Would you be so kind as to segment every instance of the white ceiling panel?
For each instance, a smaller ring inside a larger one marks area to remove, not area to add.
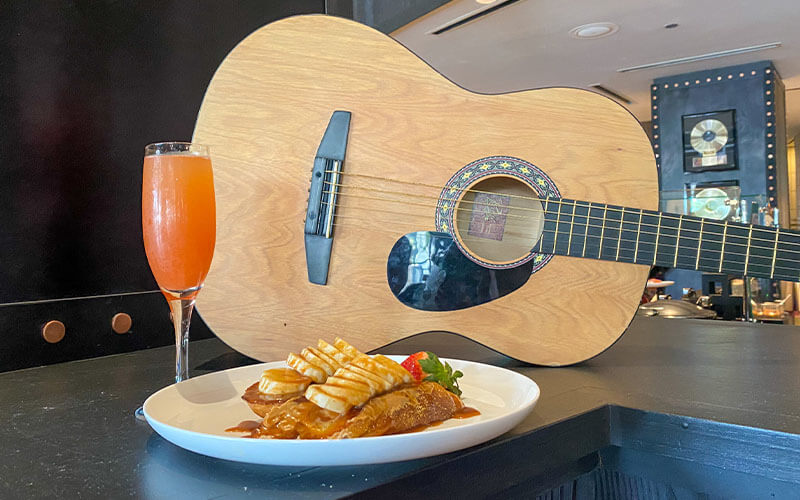
[[[520,0],[469,23],[437,35],[430,32],[462,15],[486,6],[474,0],[454,0],[391,34],[443,74],[463,87],[479,92],[494,93],[549,86],[589,87],[594,84],[600,84],[631,99],[630,110],[642,121],[649,121],[649,87],[654,78],[763,60],[772,60],[785,83],[787,91],[787,115],[790,137],[800,134],[800,1],[796,0],[672,0]],[[764,44],[780,41],[781,47],[686,64],[620,73],[618,69],[661,61]],[[575,39],[569,31],[578,26],[596,22],[610,22],[619,26],[618,31],[610,36],[594,39]],[[664,28],[668,23],[679,23],[675,29]]]

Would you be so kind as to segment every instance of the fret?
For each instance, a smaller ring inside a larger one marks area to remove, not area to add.
[[[541,252],[543,248],[544,243],[546,240],[548,233],[548,215],[550,215],[548,211],[550,197],[545,197],[544,199],[543,218],[544,222],[541,236],[539,242],[538,251]]]
[[[736,274],[744,274],[746,267],[746,262],[749,255],[748,249],[750,238],[750,226],[745,224],[727,221],[723,228],[723,247],[720,254],[720,264],[721,272],[728,272]]]
[[[556,248],[558,236],[559,224],[561,213],[561,209],[563,205],[563,198],[558,205],[558,208],[556,214],[556,219],[554,237],[553,241],[552,254],[556,254]]]
[[[572,214],[581,206],[576,201],[567,199],[560,199],[558,203],[558,209],[553,211],[555,226],[553,230],[553,240],[548,253],[559,255],[571,255],[573,245],[572,240],[575,238],[580,238],[580,234],[576,235],[574,229],[576,225],[580,225],[576,222],[577,216]],[[570,204],[574,208],[570,211]]]
[[[674,258],[672,267],[677,267],[677,265],[680,243],[681,235],[681,231],[683,220],[683,215],[679,215],[679,221],[677,233],[677,240]]]
[[[779,236],[780,228],[776,228],[775,235],[772,259],[770,273],[770,278],[774,278],[774,273],[777,254],[777,249]]]
[[[533,250],[542,253],[552,253],[551,248],[555,248],[554,244],[551,245],[550,238],[555,238],[555,228],[557,213],[549,210],[550,198],[545,198],[544,211],[544,223],[541,237],[540,237],[538,245]]]
[[[773,229],[756,225],[727,221],[710,221],[697,217],[564,199],[555,200],[543,199],[542,204],[545,209],[542,234],[533,251],[553,254],[686,269],[693,269],[698,271],[800,281],[800,232]]]
[[[637,255],[638,241],[640,237],[641,217],[641,211],[637,212],[626,208],[620,221],[620,232],[618,240],[619,245],[618,248],[619,254],[618,261],[625,262],[635,263]]]
[[[563,199],[553,200],[543,199],[542,204],[545,209],[542,234],[533,251],[580,257],[711,272],[800,281],[800,232],[776,229],[728,221],[707,221],[697,217]]]
[[[778,241],[777,254],[774,275],[777,279],[800,280],[800,240],[800,234],[794,231],[786,230],[782,229],[779,234]]]
[[[655,241],[655,246],[653,260],[652,265],[655,267],[658,253],[659,240],[661,231],[662,213],[658,213],[658,223]]]
[[[747,260],[745,270],[746,275],[757,277],[769,278],[773,274],[772,262],[772,258],[775,253],[774,243],[775,235],[777,231],[773,228],[751,226],[750,234],[748,236],[749,252],[747,255]]]
[[[573,202],[569,231],[568,240],[567,250],[566,255],[570,255],[573,234],[575,214],[576,209],[577,205],[577,202]]]
[[[711,221],[697,217],[564,199],[551,201],[546,198],[541,201],[545,210],[542,234],[533,251],[552,254],[676,268],[718,273],[742,274],[757,277],[792,280],[800,279],[800,232],[775,229],[729,221]]]
[[[753,225],[752,227],[752,223],[749,228],[747,239],[747,246],[746,250],[745,261],[744,276],[748,276],[748,271],[750,256],[752,237]]]
[[[621,234],[622,207],[612,206],[606,206],[605,230],[604,228],[605,239],[600,251],[602,259],[609,260],[618,260],[619,250],[619,241]]]
[[[652,265],[677,267],[673,264],[677,261],[676,257],[679,251],[681,242],[678,236],[679,232],[678,227],[683,221],[678,217],[674,217],[670,214],[664,214],[659,219],[660,229],[658,233],[657,256],[654,256]]]
[[[574,201],[571,230],[571,245],[569,245],[567,255],[578,257],[584,257],[589,228],[591,224],[590,211],[587,202],[578,201]]]
[[[588,206],[587,217],[584,234],[584,239],[582,248],[581,257],[585,257],[586,248],[586,244],[588,239],[588,231],[591,221],[591,216],[592,202],[589,202]]]
[[[704,220],[701,219],[700,229],[698,241],[697,254],[695,266],[695,270],[699,270],[699,262],[702,243],[703,232],[703,228]]]
[[[701,219],[683,215],[675,217],[665,214],[662,220],[661,245],[659,265],[683,269],[696,269],[697,259],[697,249],[699,242]],[[670,246],[669,241],[674,238],[674,249]],[[674,254],[669,253],[672,248]]]
[[[725,220],[724,225],[724,229],[722,237],[722,246],[719,264],[719,267],[718,272],[722,272],[722,270],[724,259],[724,255],[726,239],[728,227],[728,222],[729,221]]]
[[[639,241],[641,233],[641,224],[643,212],[640,208],[637,226],[636,237],[634,252],[633,262],[636,263],[638,255],[639,247]]]
[[[602,256],[602,245],[604,229],[606,223],[605,218],[607,211],[607,207],[596,203],[590,203],[587,209],[588,213],[587,217],[588,221],[585,234],[584,255],[589,258],[595,258],[600,259]],[[597,251],[594,250],[597,246]]]
[[[602,222],[601,229],[600,239],[598,251],[598,259],[600,259],[602,255],[603,241],[605,235],[606,223],[606,219],[608,206],[606,205],[603,210]]]
[[[646,210],[642,210],[639,215],[639,219],[636,248],[639,250],[635,262],[643,264],[652,265],[653,258],[657,253],[658,239],[657,241],[658,230],[653,228],[658,228],[659,212]]]
[[[724,225],[713,220],[708,223],[703,224],[703,238],[700,247],[700,254],[697,269],[703,271],[718,273],[719,265],[722,252]]]
[[[620,244],[621,242],[622,228],[624,220],[625,213],[625,209],[624,206],[621,210],[620,223],[618,231],[617,242],[617,246],[616,250],[615,261],[619,261]]]

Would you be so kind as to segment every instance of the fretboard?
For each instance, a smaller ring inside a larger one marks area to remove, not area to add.
[[[800,233],[785,229],[709,219],[683,215],[565,199],[544,199],[545,218],[544,231],[534,250],[543,253],[677,268],[794,281],[800,281]]]

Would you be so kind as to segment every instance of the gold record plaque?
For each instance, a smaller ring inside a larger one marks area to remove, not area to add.
[[[737,168],[736,161],[735,122],[733,110],[723,111],[683,116],[684,172],[700,172],[712,170],[727,170]]]

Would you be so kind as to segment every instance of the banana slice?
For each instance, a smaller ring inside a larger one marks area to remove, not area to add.
[[[317,348],[309,347],[302,350],[299,354],[291,353],[287,360],[287,364],[302,374],[309,377],[316,383],[324,383],[326,379],[351,361],[355,356],[366,356],[347,343],[337,338],[335,344],[344,349],[329,344],[323,340],[318,341]]]
[[[327,382],[319,386],[321,390],[330,396],[345,400],[349,406],[357,406],[368,400],[370,397],[369,391],[362,388],[355,388],[343,386],[330,382]]]
[[[328,378],[325,384],[327,386],[331,385],[340,387],[365,394],[369,397],[376,393],[371,386],[362,380],[351,378],[333,376]]]
[[[365,355],[359,351],[351,345],[342,339],[337,337],[334,342],[334,346],[338,349],[343,352],[347,355],[352,359]]]
[[[286,363],[300,375],[316,383],[303,385],[295,381],[289,381],[276,377],[263,377],[259,387],[272,393],[287,394],[303,391],[306,398],[322,408],[341,413],[353,407],[362,405],[372,397],[389,391],[403,384],[412,382],[412,375],[397,363],[382,355],[371,357],[361,352],[345,341],[337,337],[332,345],[320,339],[315,347],[304,348],[299,354],[290,353]]]
[[[336,370],[339,367],[337,363],[328,356],[323,354],[312,346],[301,350],[300,356],[308,362],[325,372],[326,376],[331,376]]]
[[[342,413],[353,407],[363,405],[372,397],[389,391],[401,385],[411,382],[411,375],[402,366],[388,358],[380,355],[373,358],[363,354],[359,353],[351,362],[339,369],[322,384],[311,385],[305,392],[305,397],[322,408],[338,413]]]
[[[365,384],[370,388],[370,392],[373,396],[383,391],[384,387],[383,381],[375,375],[372,374],[358,367],[353,366],[349,366],[339,370],[335,374],[336,377],[357,381]]]
[[[338,363],[340,367],[345,365],[353,359],[353,358],[344,352],[338,349],[334,346],[320,339],[317,346],[320,351],[325,354],[334,359]]]
[[[373,357],[374,361],[391,371],[394,375],[405,383],[412,383],[413,378],[409,371],[404,368],[397,362],[383,355],[378,354]]]
[[[287,360],[288,365],[300,373],[310,378],[317,383],[324,383],[327,378],[327,375],[325,371],[294,353],[290,353]]]
[[[390,390],[394,385],[394,378],[389,375],[387,370],[381,369],[377,363],[367,356],[363,356],[355,359],[351,362],[352,366],[359,368],[371,374],[381,382],[383,387],[383,392]],[[388,374],[391,378],[387,378]]]
[[[258,391],[263,394],[273,396],[289,396],[303,393],[311,383],[312,380],[293,369],[289,368],[277,368],[264,371],[259,382]]]
[[[336,413],[343,413],[354,406],[345,399],[330,395],[323,388],[323,384],[309,386],[305,393],[306,400],[307,399],[321,408],[327,409]]]

